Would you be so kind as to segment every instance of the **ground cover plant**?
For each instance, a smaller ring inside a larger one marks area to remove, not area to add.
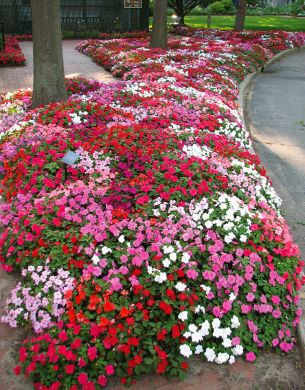
[[[23,54],[17,39],[15,37],[11,36],[6,36],[5,39],[5,48],[4,50],[0,50],[0,66],[8,66],[25,65],[26,60]]]
[[[198,356],[210,362],[232,364],[239,355],[251,363],[261,351],[272,348],[288,353],[295,344],[295,329],[301,314],[298,291],[304,282],[300,273],[304,265],[280,211],[280,202],[257,155],[253,152],[249,135],[242,126],[237,109],[238,84],[248,72],[258,68],[279,50],[305,44],[305,34],[280,33],[230,34],[216,31],[204,39],[185,37],[170,40],[168,51],[150,49],[148,39],[90,40],[80,43],[78,49],[122,79],[110,85],[75,80],[68,81],[69,100],[30,110],[31,90],[19,91],[2,96],[0,104],[0,168],[3,178],[5,204],[1,205],[0,260],[5,271],[20,271],[21,279],[9,298],[7,312],[3,320],[13,326],[31,325],[35,334],[23,342],[15,372],[32,378],[36,389],[97,389],[105,386],[114,374],[128,385],[138,376],[148,372],[183,377],[188,368],[190,358]],[[61,159],[67,150],[76,151],[80,158],[66,173]]]

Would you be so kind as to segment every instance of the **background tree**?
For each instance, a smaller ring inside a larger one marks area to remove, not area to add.
[[[236,4],[237,10],[234,28],[234,31],[242,31],[244,28],[246,14],[247,8],[247,0],[237,0],[233,3]]]
[[[180,17],[180,21],[179,22],[180,24],[184,24],[184,22],[185,16],[189,14],[195,7],[203,5],[205,2],[201,0],[169,0],[168,2],[168,6],[173,9],[178,17]]]
[[[32,10],[33,51],[34,67],[33,105],[33,107],[67,99],[67,94],[65,85],[63,59],[62,44],[61,22],[60,13],[60,0],[31,0]]]
[[[154,48],[160,48],[167,49],[167,9],[168,3],[167,5],[167,0],[155,0],[153,15],[152,38],[151,36],[150,46]]]

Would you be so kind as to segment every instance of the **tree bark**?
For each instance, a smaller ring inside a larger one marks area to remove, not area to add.
[[[242,31],[244,28],[245,19],[246,15],[246,7],[247,3],[246,0],[238,0],[237,11],[235,23],[234,27],[234,31]]]
[[[184,13],[183,0],[178,0],[176,1],[177,5],[177,16],[181,18],[180,19],[179,24],[183,25],[184,23],[184,15],[185,17]]]
[[[160,48],[167,49],[167,0],[155,0],[154,10],[153,17],[153,22],[152,35],[150,43],[150,46],[154,48]]]
[[[67,99],[67,94],[65,84],[63,59],[61,26],[60,9],[60,0],[31,0],[32,10],[33,51],[34,69],[33,103],[33,107]]]

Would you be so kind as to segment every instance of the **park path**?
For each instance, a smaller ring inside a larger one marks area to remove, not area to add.
[[[304,236],[301,231],[305,226],[296,223],[305,221],[304,197],[305,193],[305,179],[303,170],[305,166],[305,129],[299,121],[305,120],[305,66],[302,70],[305,59],[305,52],[303,57],[296,56],[275,65],[275,70],[269,67],[267,72],[255,81],[252,98],[249,104],[249,115],[252,121],[253,133],[257,140],[255,146],[268,170],[276,188],[284,200],[284,207],[288,212],[288,220],[291,226],[297,225],[295,237],[303,250]],[[304,369],[298,348],[292,353],[286,356],[265,353],[258,358],[255,364],[246,363],[242,358],[232,365],[219,365],[198,361],[192,363],[188,377],[182,382],[176,379],[169,381],[162,377],[150,374],[139,381],[131,390],[258,390],[262,389],[275,390],[304,390]],[[24,334],[24,330],[14,330],[0,323],[0,390],[29,390],[33,388],[30,382],[11,373],[16,361],[16,353],[19,341]],[[74,47],[77,41],[64,41],[64,50],[66,74],[80,73],[79,75],[95,78],[99,80],[109,82],[113,79],[111,75],[91,62],[89,58],[74,51]],[[8,68],[4,85],[0,84],[0,92],[13,89],[31,87],[32,81],[31,42],[23,42],[22,47],[28,60],[28,66],[20,68]],[[0,315],[3,310],[6,297],[14,283],[14,278],[0,270]],[[110,390],[121,390],[126,388],[113,383],[109,386]],[[4,69],[0,69],[1,74]]]
[[[80,53],[74,49],[76,45],[81,40],[63,40],[63,45],[64,65],[66,77],[78,77],[80,76],[94,79],[108,83],[116,80],[109,72],[108,72],[101,67],[92,62],[90,58]],[[19,42],[26,59],[26,66],[22,66],[6,67],[0,68],[0,94],[22,88],[32,88],[33,82],[33,45],[31,41]]]
[[[277,192],[283,200],[282,207],[286,213],[285,217],[287,220],[295,240],[299,246],[304,259],[305,257],[305,50],[300,50],[267,67],[253,82],[247,106],[247,113],[252,134],[254,138],[254,148],[262,160]]]

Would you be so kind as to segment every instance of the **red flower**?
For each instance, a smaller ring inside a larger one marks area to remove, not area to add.
[[[88,375],[86,373],[82,372],[82,373],[78,375],[77,380],[80,384],[85,385],[88,381]]]
[[[98,384],[103,387],[105,387],[107,383],[107,379],[104,375],[100,375],[98,378]]]
[[[172,336],[173,338],[177,338],[180,337],[180,330],[178,325],[173,325],[172,330]]]
[[[97,355],[97,351],[96,347],[89,347],[87,353],[89,360],[92,361],[96,359]]]
[[[20,375],[21,371],[21,369],[20,365],[17,365],[14,369],[15,376],[16,375]]]
[[[172,307],[168,304],[164,302],[160,302],[159,305],[160,309],[164,311],[166,314],[170,315],[172,312]]]
[[[116,307],[113,303],[109,302],[107,302],[105,303],[103,308],[105,312],[110,312],[116,309]]]
[[[65,370],[67,374],[73,374],[75,369],[75,366],[72,364],[68,364],[70,365],[66,365]]]

